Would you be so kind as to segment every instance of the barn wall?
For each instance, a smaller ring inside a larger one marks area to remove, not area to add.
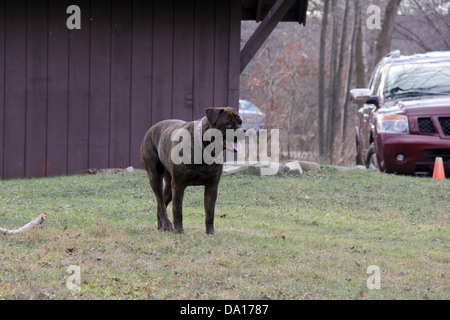
[[[163,119],[172,118],[191,120],[202,117],[206,107],[232,105],[237,107],[239,90],[240,0],[154,0],[114,1],[106,0],[0,0],[0,178],[46,176],[79,173],[86,169],[127,166],[140,167],[139,148],[144,134],[151,125]],[[81,8],[81,30],[68,30],[66,9],[73,3]]]

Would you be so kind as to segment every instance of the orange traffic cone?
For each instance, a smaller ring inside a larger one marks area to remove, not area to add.
[[[435,160],[435,164],[434,168],[433,179],[445,179],[445,174],[443,164],[443,160],[441,157],[437,157]]]

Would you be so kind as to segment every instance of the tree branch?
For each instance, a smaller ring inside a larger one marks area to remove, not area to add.
[[[0,227],[0,233],[6,235],[11,235],[23,233],[31,229],[32,228],[42,224],[43,221],[47,218],[47,214],[43,213],[38,217],[32,220],[21,228],[14,230],[10,230]]]
[[[423,50],[428,51],[434,51],[430,47],[423,42],[422,39],[413,33],[410,32],[410,30],[398,24],[395,27],[395,29],[404,39],[415,43],[423,49]]]

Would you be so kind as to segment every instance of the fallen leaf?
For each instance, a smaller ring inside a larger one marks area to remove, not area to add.
[[[267,296],[267,295],[262,292],[261,291],[262,297],[262,299],[265,300],[271,300],[271,298]]]
[[[75,247],[70,248],[66,249],[66,253],[71,254],[77,250]]]

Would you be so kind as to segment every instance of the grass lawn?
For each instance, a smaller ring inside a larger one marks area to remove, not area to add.
[[[266,178],[244,173],[222,177],[216,209],[216,235],[212,237],[205,234],[202,187],[187,188],[184,203],[184,235],[156,231],[156,203],[144,170],[108,175],[86,175],[38,179],[0,181],[0,227],[16,229],[45,212],[49,215],[41,227],[19,235],[0,235],[0,299],[307,299],[450,299],[449,263],[450,259],[450,182],[422,178],[402,177],[359,170],[343,173],[331,167],[299,177],[286,173]],[[70,275],[66,269],[72,265],[79,266],[81,273],[80,291],[68,290],[66,283]],[[379,266],[382,288],[370,290],[367,286],[367,268],[372,265]]]

